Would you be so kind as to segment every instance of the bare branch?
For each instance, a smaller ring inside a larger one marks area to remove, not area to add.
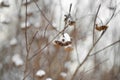
[[[28,46],[27,33],[27,3],[26,5],[26,9],[25,16],[26,14],[25,21],[25,28],[26,26],[25,31],[25,35],[26,47],[27,54],[26,57],[25,65],[24,76],[23,80],[25,80],[25,75],[27,71],[28,64],[28,60],[29,52]],[[26,4],[27,2],[27,0],[26,0]]]
[[[42,15],[45,19],[52,27],[55,31],[59,31],[57,30],[56,29],[48,19],[43,12],[38,5],[35,0],[33,0],[35,4],[39,10],[39,13],[40,11]]]
[[[90,55],[91,56],[95,55],[104,50],[120,42],[120,40],[119,40],[115,42],[111,44],[110,44],[107,46],[101,49]]]
[[[101,3],[98,8],[97,12],[95,16],[93,29],[93,46],[94,44],[95,40],[94,42],[95,38],[95,32],[96,20],[101,6]]]

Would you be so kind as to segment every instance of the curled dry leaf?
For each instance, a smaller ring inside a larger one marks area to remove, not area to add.
[[[105,30],[109,27],[105,25],[101,26],[98,26],[96,23],[96,30],[101,31]]]

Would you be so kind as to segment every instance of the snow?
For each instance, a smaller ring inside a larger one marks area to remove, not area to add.
[[[12,46],[17,44],[17,39],[16,38],[12,38],[10,42],[11,47]]]
[[[22,22],[21,25],[21,29],[25,29],[26,28],[25,23],[26,22]],[[30,27],[31,23],[29,22],[27,22],[27,28]]]
[[[63,72],[61,72],[60,74],[64,79],[67,75],[67,73]]]
[[[62,41],[64,38],[64,42],[69,41],[71,41],[71,38],[68,33],[63,33],[65,34],[61,35],[59,41],[63,42]]]
[[[46,80],[54,80],[51,78],[46,78]]]
[[[10,21],[10,20],[7,15],[1,13],[0,16],[0,22],[3,23],[9,23]]]
[[[18,67],[18,66],[22,66],[24,63],[19,54],[15,54],[12,58],[12,62]]]
[[[40,69],[40,71],[39,69],[36,73],[36,76],[41,77],[45,75],[47,73],[45,71]]]

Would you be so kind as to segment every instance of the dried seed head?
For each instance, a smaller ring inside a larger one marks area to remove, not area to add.
[[[74,26],[76,22],[74,21],[69,21],[69,25],[72,26]]]
[[[71,44],[72,44],[72,40],[70,36],[68,35],[70,34],[64,33],[65,34],[61,35],[59,39],[54,41],[55,44],[61,46],[67,46]]]

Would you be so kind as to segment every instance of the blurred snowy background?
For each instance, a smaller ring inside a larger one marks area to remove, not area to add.
[[[83,65],[79,69],[75,75],[73,75],[76,69],[80,63],[82,63],[89,51],[92,46],[93,34],[93,28],[95,16],[99,5],[101,2],[101,6],[99,11],[98,16],[102,21],[102,24],[98,18],[96,24],[103,25],[107,23],[111,17],[114,12],[115,7],[116,8],[115,15],[107,26],[109,26],[105,33],[95,47],[91,53],[92,54],[99,50],[116,41],[120,39],[120,12],[119,14],[120,8],[120,0],[27,0],[27,4],[25,0],[0,0],[0,80],[22,80],[25,78],[24,80],[70,80],[73,78],[72,80],[120,80],[120,41],[117,43],[93,56],[89,56]],[[64,20],[65,16],[69,11],[69,7],[72,2],[71,14],[72,18],[76,21],[76,26],[69,26],[65,31],[65,33],[69,34],[72,39],[72,45],[68,48],[55,45],[53,40],[58,39],[60,35],[59,35],[54,39],[54,38],[64,27]],[[26,64],[26,58],[27,54],[26,49],[25,32],[27,28],[27,37],[28,47],[30,47],[29,52],[29,58],[33,58]],[[101,32],[95,30],[95,40],[100,36]],[[37,56],[32,57],[37,51],[43,49],[43,50],[38,52]],[[27,15],[27,17],[27,23],[24,22]],[[27,6],[27,14],[25,14],[26,10],[26,4]],[[26,72],[24,71],[26,66]],[[49,42],[50,44],[46,46]],[[40,7],[41,13],[39,10]],[[25,24],[27,24],[26,28]],[[45,16],[44,18],[43,13]]]

